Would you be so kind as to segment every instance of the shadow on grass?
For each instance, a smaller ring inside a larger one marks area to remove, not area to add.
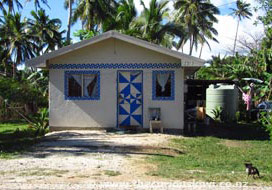
[[[214,123],[209,126],[208,126],[201,124],[197,124],[196,129],[196,131],[192,132],[191,132],[186,129],[185,128],[184,135],[184,136],[197,137],[195,136],[205,137],[212,136],[210,137],[215,137],[223,139],[238,140],[269,140],[269,136],[268,132],[265,131],[263,127],[259,125],[254,123],[250,124],[228,124],[218,123]]]
[[[1,125],[2,129],[0,133],[0,158],[2,157],[3,158],[11,156],[27,150],[34,144],[38,142],[40,138],[36,136],[36,132],[37,131],[32,128],[28,128],[25,124],[16,124],[12,126],[2,126]]]

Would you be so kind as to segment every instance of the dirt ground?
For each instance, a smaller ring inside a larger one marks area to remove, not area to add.
[[[173,155],[178,154],[180,150],[175,150],[168,147],[168,139],[173,137],[173,135],[159,134],[147,134],[149,133],[137,134],[105,133],[105,131],[63,131],[59,132],[54,132],[47,134],[45,138],[28,152],[16,158],[8,160],[1,160],[0,169],[0,189],[102,189],[192,189],[193,184],[193,189],[239,189],[239,187],[230,185],[218,186],[212,186],[212,184],[200,184],[178,181],[171,181],[155,176],[148,175],[149,172],[157,168],[155,165],[148,164],[144,160],[147,156],[156,154]],[[264,189],[259,187],[242,187],[242,189]],[[179,138],[183,137],[174,136]]]

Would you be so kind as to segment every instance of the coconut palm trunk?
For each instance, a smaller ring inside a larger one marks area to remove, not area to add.
[[[67,32],[67,41],[69,45],[71,40],[70,34],[71,32],[71,26],[72,12],[72,0],[69,0],[68,3],[68,17]]]
[[[201,46],[199,57],[200,58],[201,58],[203,49],[204,43],[202,43]]]
[[[240,21],[240,19],[238,19],[238,21],[237,25],[235,38],[234,42],[233,55],[234,57],[235,53],[236,45],[237,40],[238,32]]]
[[[12,74],[14,80],[16,78],[17,64],[15,63],[13,63],[12,68]]]
[[[237,0],[236,5],[237,8],[236,9],[232,8],[230,9],[234,12],[230,13],[239,19],[238,20],[236,32],[235,38],[234,42],[233,55],[235,55],[236,44],[237,40],[238,32],[240,21],[244,18],[245,18],[249,19],[252,15],[250,8],[250,4],[248,3],[246,3],[241,0]]]
[[[191,35],[190,40],[190,50],[189,55],[192,55],[193,47],[193,37]]]
[[[7,71],[8,73],[7,69],[7,65],[6,60],[3,60],[4,66],[4,75],[7,76]]]

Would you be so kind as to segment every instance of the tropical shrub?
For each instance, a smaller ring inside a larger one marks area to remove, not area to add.
[[[0,77],[0,95],[4,100],[8,100],[9,102],[26,103],[32,102],[34,100],[38,100],[39,97],[37,96],[38,92],[37,89],[33,88],[32,88],[25,82],[20,81],[20,82],[11,78],[4,77]]]
[[[41,108],[38,112],[38,113],[34,115],[31,119],[32,123],[31,122],[30,127],[34,128],[35,130],[36,128],[36,136],[43,135],[47,132],[49,125],[49,113],[48,108]]]
[[[272,112],[262,112],[260,115],[260,116],[259,120],[262,125],[269,134],[271,142],[272,142]]]
[[[2,118],[11,119],[20,119],[20,117],[18,118],[18,113],[16,113],[10,109],[7,108],[11,107],[18,107],[22,108],[16,111],[26,114],[38,112],[37,111],[39,107],[48,107],[48,73],[42,71],[29,73],[28,71],[23,70],[18,73],[17,79],[6,77],[0,76],[0,119]]]
[[[238,123],[241,119],[241,115],[242,115],[240,111],[237,111],[235,114],[236,123],[237,121]]]

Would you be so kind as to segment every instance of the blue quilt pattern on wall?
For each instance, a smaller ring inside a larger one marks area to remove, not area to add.
[[[118,93],[119,91],[118,98],[119,103],[118,105],[119,111],[118,116],[119,126],[142,126],[142,72],[140,71],[119,71],[118,74]]]

